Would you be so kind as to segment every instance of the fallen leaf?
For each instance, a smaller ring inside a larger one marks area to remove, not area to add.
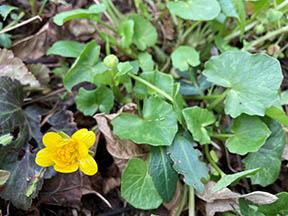
[[[31,72],[29,72],[27,68],[20,58],[14,57],[14,55],[12,51],[4,49],[0,49],[0,77],[6,76],[12,78],[10,79],[15,79],[19,81],[22,85],[29,85],[32,87],[37,87],[41,85],[39,83]]]
[[[282,159],[288,161],[288,145],[286,144],[282,155]]]
[[[201,194],[197,193],[198,197],[206,202],[206,215],[209,216],[213,216],[218,212],[223,212],[232,211],[238,209],[239,209],[239,201],[238,203],[239,198],[244,198],[254,203],[255,204],[261,205],[266,204],[270,204],[274,202],[278,199],[277,196],[274,195],[267,192],[260,191],[250,192],[252,193],[242,195],[238,193],[233,192],[229,189],[228,188],[224,188],[221,190],[217,192],[212,192],[212,188],[214,187],[216,183],[211,181],[206,184],[205,188],[205,192]]]
[[[49,68],[46,65],[42,64],[29,64],[27,66],[29,70],[36,78],[39,81],[41,85],[46,86],[47,86],[50,80],[49,73],[51,72]]]

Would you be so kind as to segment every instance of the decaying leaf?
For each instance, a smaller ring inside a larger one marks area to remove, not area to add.
[[[206,202],[206,215],[209,216],[213,216],[218,212],[223,212],[232,211],[238,209],[239,209],[239,201],[238,203],[239,198],[244,198],[256,204],[261,205],[266,204],[270,204],[274,202],[278,199],[277,196],[274,195],[267,192],[260,191],[256,191],[251,193],[242,195],[238,193],[232,192],[229,188],[225,188],[217,192],[212,192],[212,188],[215,186],[215,182],[211,181],[206,184],[205,188],[205,192],[201,194],[197,194],[198,197]]]
[[[115,159],[126,160],[133,157],[145,157],[148,151],[147,146],[145,145],[138,145],[129,140],[121,140],[116,137],[113,133],[110,124],[111,120],[118,116],[121,112],[126,111],[135,111],[135,106],[134,104],[131,104],[127,105],[121,109],[115,114],[108,115],[101,113],[94,116],[97,122],[98,126],[98,128],[105,138],[107,143],[106,147],[108,151]],[[116,163],[117,165],[117,160]]]
[[[0,77],[6,76],[11,78],[12,79],[17,79],[23,85],[29,85],[32,87],[37,87],[41,85],[39,83],[31,72],[29,72],[27,68],[20,58],[14,57],[14,56],[13,52],[5,49],[0,49]]]
[[[29,70],[43,86],[47,86],[50,80],[49,74],[50,72],[50,70],[46,65],[42,64],[29,64],[31,65],[27,65],[27,66]]]

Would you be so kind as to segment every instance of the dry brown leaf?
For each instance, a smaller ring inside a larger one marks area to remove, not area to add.
[[[46,52],[49,46],[48,35],[48,29],[51,36],[52,32],[51,28],[49,28],[49,23],[46,23],[36,34],[32,35],[20,40],[21,41],[16,41],[13,45],[12,49],[15,55],[25,61],[28,60],[34,60],[38,59],[46,54]]]
[[[286,144],[282,155],[282,159],[288,161],[288,145]]]
[[[239,209],[239,204],[238,202],[239,198],[244,198],[256,204],[262,205],[265,204],[270,204],[274,202],[278,199],[275,195],[265,192],[260,191],[256,191],[251,193],[242,195],[238,193],[232,192],[229,188],[225,188],[217,192],[212,192],[212,189],[216,183],[211,181],[206,184],[204,193],[200,194],[197,194],[198,197],[206,202],[206,212],[207,216],[213,216],[218,212],[223,212],[232,211],[238,209]]]
[[[27,68],[20,58],[14,57],[14,56],[13,52],[5,49],[0,49],[0,76],[7,76],[13,79],[19,80],[21,84],[25,85],[29,85],[32,87],[39,87],[40,85],[39,83],[31,72],[29,72]]]

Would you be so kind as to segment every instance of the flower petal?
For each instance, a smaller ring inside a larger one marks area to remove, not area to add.
[[[80,144],[84,144],[89,148],[95,143],[96,137],[94,132],[90,131],[89,131],[86,129],[81,129],[77,131],[72,135],[72,138],[78,142]]]
[[[79,164],[80,169],[84,174],[89,175],[93,175],[97,173],[98,169],[98,167],[96,162],[92,156],[88,155],[87,157],[83,158],[80,159]]]
[[[78,170],[79,167],[77,163],[74,163],[70,165],[60,166],[58,165],[60,164],[55,164],[54,167],[55,171],[62,173],[72,173]]]
[[[54,166],[54,162],[55,161],[51,160],[51,153],[47,150],[49,149],[45,148],[43,149],[42,149],[37,153],[35,161],[37,165],[44,167]]]
[[[56,147],[59,143],[63,142],[63,137],[57,133],[55,132],[49,132],[47,133],[43,136],[42,141],[45,147],[46,146],[48,148],[56,148]]]

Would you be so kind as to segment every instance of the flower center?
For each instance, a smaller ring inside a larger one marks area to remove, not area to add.
[[[58,149],[56,153],[59,160],[66,164],[72,164],[78,161],[79,155],[77,143],[72,140],[68,140],[62,147]]]

